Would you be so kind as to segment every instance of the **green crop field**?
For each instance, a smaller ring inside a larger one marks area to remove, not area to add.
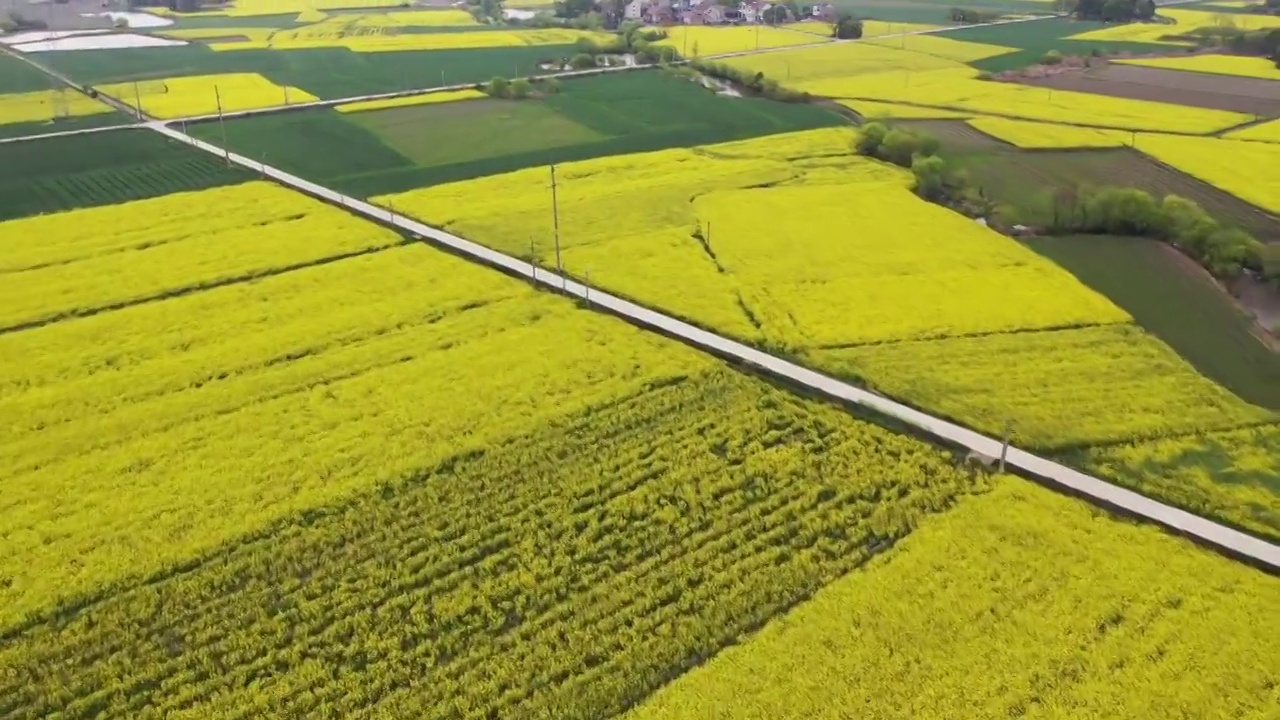
[[[239,72],[260,73],[277,84],[298,87],[323,99],[331,99],[446,85],[480,82],[497,75],[511,77],[535,74],[541,60],[562,58],[573,54],[572,46],[532,46],[450,50],[360,53],[343,48],[287,50],[244,50],[217,52],[197,43],[177,47],[56,52],[42,53],[42,62],[80,82],[92,85],[180,76]]]
[[[1053,18],[1028,22],[970,28],[960,28],[946,34],[954,39],[1017,48],[1018,52],[993,57],[971,63],[976,68],[990,72],[997,72],[1019,68],[1038,63],[1045,53],[1054,49],[1066,55],[1088,55],[1095,51],[1102,53],[1132,52],[1145,54],[1152,51],[1151,44],[1105,41],[1089,41],[1068,39],[1072,36],[1106,27],[1104,23],[1061,18]],[[1041,4],[1041,10],[1048,9],[1048,4]]]
[[[146,130],[123,129],[105,134],[91,134],[0,144],[0,216],[0,220],[78,208],[106,205],[238,182],[249,176],[245,171],[229,169],[214,157]]]
[[[226,122],[226,136],[232,149],[251,157],[266,157],[271,164],[357,195],[368,196],[396,192],[443,182],[462,180],[548,163],[738,139],[787,131],[837,125],[845,122],[839,115],[817,106],[718,96],[691,82],[654,70],[566,81],[558,94],[524,101],[479,100],[347,114],[329,110],[278,114]],[[212,142],[221,142],[222,130],[215,122],[189,126],[192,133]]]
[[[969,9],[992,14],[1024,14],[1049,11],[1047,3],[1019,0],[979,0],[958,3],[945,0],[833,0],[833,4],[840,10],[852,13],[860,17],[895,22],[946,24],[950,21],[950,9],[958,5]]]
[[[1280,355],[1270,350],[1253,333],[1253,324],[1202,270],[1158,241],[1135,238],[1087,236],[1030,239],[1025,242],[1039,253],[1051,259],[1128,311],[1139,324],[1162,339],[1204,374],[1253,404],[1280,410]]]
[[[132,118],[116,112],[110,112],[91,115],[75,116],[38,122],[13,123],[0,125],[0,139],[23,137],[60,132],[124,125],[132,122]]]
[[[0,94],[32,92],[52,89],[56,85],[48,76],[24,62],[10,55],[0,54]]]

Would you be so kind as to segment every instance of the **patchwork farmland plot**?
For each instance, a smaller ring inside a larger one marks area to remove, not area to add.
[[[241,182],[247,176],[241,170],[227,168],[225,162],[144,130],[113,130],[111,140],[104,142],[95,135],[70,136],[0,144],[0,193],[5,199],[0,205],[0,220],[78,208],[100,206]]]
[[[11,56],[0,54],[0,139],[121,124],[129,120],[113,112],[109,106],[65,88],[39,71]]]
[[[1056,122],[1068,117],[1073,124],[1136,130],[1206,133],[1227,129],[1255,119],[1253,115],[1063,90],[1052,90],[1005,82],[979,80],[979,71],[963,63],[999,55],[1008,49],[934,36],[909,37],[905,48],[894,47],[894,38],[783,51],[731,59],[728,64],[748,72],[761,72],[789,87],[831,98],[916,105],[970,113]]]
[[[1241,77],[1216,76],[1165,69],[1107,62],[1082,71],[1064,72],[1021,81],[1036,87],[1082,92],[1113,97],[1173,104],[1191,107],[1237,112],[1250,116],[1244,122],[1254,121],[1260,117],[1280,115],[1280,81]],[[1174,125],[1160,129],[1175,130]]]
[[[534,86],[531,98],[501,101],[471,90],[215,122],[170,124],[262,164],[262,179],[145,127],[0,145],[0,682],[0,718],[60,720],[265,717],[603,720],[880,717],[1269,717],[1280,701],[1280,661],[1265,640],[1276,626],[1280,581],[1181,540],[983,467],[992,459],[930,444],[898,420],[826,403],[596,310],[598,287],[858,385],[1257,536],[1280,541],[1280,361],[1217,284],[1173,248],[1140,238],[1012,238],[995,232],[1016,215],[1031,221],[1060,187],[1119,183],[1189,196],[1224,224],[1280,240],[1276,217],[1227,192],[1265,192],[1268,124],[1254,115],[977,79],[986,63],[1016,68],[1050,48],[1117,47],[1112,26],[1058,19],[883,38],[901,23],[949,23],[942,0],[837,0],[868,18],[865,42],[831,44],[824,24],[680,29],[667,42],[702,54],[785,45],[732,63],[823,97],[793,104],[708,89],[676,72],[640,69]],[[458,8],[384,8],[385,0],[239,0],[153,29],[181,47],[40,53],[44,61],[163,118],[445,84],[527,75],[573,54],[582,32],[476,21]],[[270,165],[395,210],[593,286],[580,304],[430,247],[420,240],[266,181]],[[937,135],[944,167],[969,171],[971,194],[944,178],[947,197],[983,223],[930,201],[929,166],[906,169],[858,155],[850,111]],[[0,99],[50,90],[44,78],[0,68]],[[1050,12],[1049,2],[978,0],[982,12]],[[1125,71],[1199,77],[1205,73],[1114,64]],[[1251,269],[1271,261],[1251,243]]]
[[[41,61],[79,82],[94,85],[170,80],[177,77],[231,73],[260,74],[276,85],[295,87],[325,100],[448,85],[483,82],[496,75],[512,77],[535,74],[541,61],[569,57],[574,51],[571,45],[361,53],[345,48],[321,48],[284,51],[260,50],[217,52],[197,44],[183,47],[41,53]],[[127,87],[123,99],[128,99],[132,91]]]
[[[1210,716],[1226,707],[1242,716],[1266,717],[1275,705],[1280,659],[1257,640],[1256,632],[1278,633],[1276,580],[1243,568],[1216,566],[1187,543],[1141,527],[1105,522],[1079,504],[1013,478],[1001,478],[992,493],[970,500],[909,536],[892,552],[819,591],[815,597],[661,691],[624,718],[628,720],[775,718],[779,720],[837,719],[848,708],[893,707],[882,716],[943,717],[958,707],[972,708],[971,717],[998,718],[1028,714],[1045,718],[1073,718],[1094,713],[1131,717]],[[1023,547],[1057,559],[1050,567],[1022,564]],[[1168,678],[1190,676],[1197,682],[1168,682]],[[1258,626],[1238,622],[1241,617],[1257,618]],[[1143,690],[1152,686],[1164,689],[1157,696]]]
[[[1032,238],[1025,241],[1030,247],[1050,258],[1133,315],[1136,322],[1175,349],[1200,372],[1255,405],[1280,410],[1280,356],[1265,345],[1260,328],[1235,305],[1231,297],[1218,286],[1207,273],[1169,247],[1154,240],[1100,236],[1082,237]]]
[[[961,123],[947,123],[969,136],[978,135],[979,139],[966,146],[951,142],[946,130],[937,134],[944,138],[944,152],[960,167],[968,171],[988,195],[1005,207],[1006,221],[1040,225],[1048,224],[1051,217],[1053,193],[1062,188],[1120,186],[1135,187],[1161,197],[1172,194],[1193,200],[1216,218],[1244,228],[1263,241],[1280,240],[1280,224],[1274,215],[1209,184],[1125,148],[1114,149],[1024,152],[994,144],[994,140]],[[1078,128],[1065,128],[1060,134],[1046,128],[1036,130],[1041,136],[1097,139],[1098,134]],[[1136,134],[1139,150],[1155,135]],[[1179,145],[1185,140],[1198,143],[1198,138],[1171,137],[1166,141]],[[1241,159],[1242,166],[1247,168],[1253,160]],[[931,123],[930,130],[940,126]]]
[[[47,322],[68,315],[79,315],[269,273],[396,244],[400,238],[345,213],[266,183],[250,183],[189,194],[177,194],[124,204],[16,220],[0,224],[0,267],[8,278],[0,292],[0,331]],[[32,246],[29,238],[52,238],[44,244]],[[77,228],[97,228],[95,233],[77,232]]]
[[[836,113],[810,105],[786,105],[758,99],[720,97],[691,82],[660,73],[626,73],[608,77],[586,78],[563,82],[560,93],[525,101],[485,100],[421,105],[350,114],[325,110],[249,118],[225,123],[229,147],[249,157],[265,157],[280,168],[359,196],[375,195],[558,162],[741,138],[845,123]],[[190,131],[209,142],[221,142],[222,129],[215,123],[189,126]],[[313,152],[318,142],[332,149],[327,154]]]

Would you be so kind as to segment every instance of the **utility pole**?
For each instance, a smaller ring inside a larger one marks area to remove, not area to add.
[[[223,148],[228,168],[230,168],[232,163],[230,158],[222,107],[220,99],[220,92],[216,84],[214,86],[216,103],[222,138]]]
[[[550,167],[551,190],[553,209],[553,228],[557,271],[561,276],[563,286],[564,278],[564,273],[561,254],[558,211],[558,202],[557,185],[555,171],[555,166],[553,163]]]
[[[137,117],[140,123],[143,118],[142,105],[140,99],[140,94],[138,82],[135,80],[133,84],[135,92],[135,108],[137,112]]]
[[[1003,474],[1005,471],[1007,454],[1010,442],[1012,430],[1012,423],[1006,422],[1004,430],[1003,440],[999,462],[999,472]]]
[[[589,308],[590,304],[590,298],[589,294],[590,286],[590,274],[589,269],[585,271],[584,288],[584,297],[585,303]]]
[[[282,86],[283,90],[284,98],[284,103],[287,107],[290,103],[289,94],[289,90],[287,85]]]
[[[536,287],[537,274],[537,259],[535,247],[535,243],[532,237],[530,239],[530,252],[531,278]]]

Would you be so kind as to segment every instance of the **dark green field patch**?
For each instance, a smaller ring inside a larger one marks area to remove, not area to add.
[[[105,205],[240,182],[250,176],[247,172],[229,169],[217,158],[146,130],[125,129],[105,134],[91,134],[0,144],[0,220],[86,207]]]
[[[6,54],[0,53],[0,94],[7,94],[33,92],[53,89],[59,84],[37,69],[19,59]]]
[[[559,94],[516,102],[468,101],[359,113],[345,117],[334,111],[308,111],[227,122],[227,138],[232,149],[255,158],[267,153],[269,163],[356,196],[366,197],[505,172],[543,164],[749,138],[769,134],[845,124],[843,117],[816,105],[775,103],[769,100],[719,97],[694,83],[654,70],[565,81]],[[214,143],[222,136],[216,124],[191,125],[190,131]]]
[[[1176,251],[1153,240],[1116,237],[1085,236],[1028,239],[1025,244],[1058,264],[1129,312],[1138,323],[1167,343],[1200,372],[1253,404],[1280,410],[1280,354],[1271,351],[1253,333],[1253,322],[1236,307],[1229,297],[1194,262],[1176,255]]]
[[[174,25],[168,26],[162,29],[189,29],[246,27],[288,29],[303,26],[310,23],[298,23],[296,19],[299,13],[284,13],[275,15],[245,16],[189,15],[176,15],[168,17],[174,21]]]
[[[129,124],[133,119],[119,113],[111,112],[90,115],[61,118],[45,121],[6,124],[0,126],[0,139],[24,137]]]
[[[414,106],[350,114],[352,121],[368,129],[418,165],[431,167],[592,142],[606,137],[558,113],[547,103],[501,100],[479,100]]]
[[[959,40],[1003,46],[1018,49],[1014,52],[969,63],[975,68],[989,72],[999,72],[1018,69],[1039,63],[1047,52],[1055,50],[1065,55],[1082,56],[1086,55],[1124,53],[1147,54],[1160,48],[1147,43],[1083,40],[1070,39],[1072,36],[1107,27],[1105,23],[1064,18],[1053,18],[1027,22],[959,29],[949,32],[946,36]]]
[[[541,61],[573,55],[573,46],[534,46],[447,50],[359,53],[343,48],[291,50],[244,50],[216,52],[199,43],[177,47],[41,53],[41,61],[80,82],[92,85],[192,75],[245,72],[262,74],[278,84],[298,87],[324,99],[331,99],[484,81],[496,75],[511,77],[535,74]]]
[[[270,164],[297,175],[321,182],[330,182],[339,178],[415,167],[410,160],[382,142],[375,134],[335,110],[325,110],[278,113],[225,123],[226,143],[235,151]],[[221,145],[223,141],[223,127],[215,122],[187,126],[188,132],[197,137]]]

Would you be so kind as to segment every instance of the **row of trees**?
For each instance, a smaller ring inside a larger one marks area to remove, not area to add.
[[[1134,188],[1107,187],[1092,189],[1063,188],[1054,194],[1051,232],[1060,233],[1079,233],[1138,236],[1155,238],[1174,244],[1218,277],[1234,277],[1246,269],[1270,275],[1270,279],[1280,281],[1280,268],[1273,265],[1265,245],[1245,231],[1219,223],[1193,201],[1174,195],[1168,195],[1159,200],[1147,192]]]
[[[1280,246],[1267,246],[1243,230],[1221,224],[1192,201],[1172,194],[1159,199],[1136,188],[1107,187],[1103,188],[1062,188],[1053,195],[1052,219],[1046,230],[1053,234],[1101,234],[1151,237],[1175,245],[1218,277],[1234,277],[1247,269],[1280,286]],[[980,218],[995,209],[964,171],[954,169],[939,155],[940,144],[936,136],[874,122],[863,125],[853,147],[856,154],[872,157],[910,169],[915,177],[915,192],[923,198]]]
[[[1059,0],[1057,6],[1060,10],[1073,14],[1078,19],[1110,22],[1141,21],[1151,20],[1155,17],[1156,7],[1154,0]]]

